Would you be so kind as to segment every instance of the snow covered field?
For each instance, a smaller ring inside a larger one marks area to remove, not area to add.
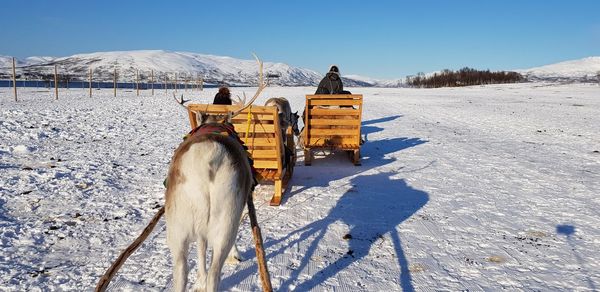
[[[560,85],[531,83],[443,89],[407,89],[351,88],[351,92],[364,94],[363,132],[368,138],[362,149],[362,166],[353,166],[342,153],[321,153],[308,168],[302,164],[302,153],[281,207],[268,206],[272,186],[259,186],[255,195],[274,290],[321,291],[543,290],[600,290],[600,86],[587,84]],[[96,90],[92,99],[84,89],[63,90],[58,101],[53,100],[53,92],[39,89],[20,89],[20,102],[14,102],[11,90],[0,88],[0,291],[93,290],[99,278],[119,253],[140,233],[163,202],[163,184],[171,154],[189,128],[187,116],[170,96],[158,91],[154,97],[121,91],[116,99],[110,90]],[[152,234],[120,270],[110,287],[113,291],[159,291],[170,288],[171,260],[165,241],[164,219]],[[260,289],[252,238],[247,219],[238,234],[238,245],[246,261],[225,268],[220,288],[230,291],[256,291]],[[257,103],[274,96],[287,96],[294,110],[302,111],[305,94],[314,92],[314,88],[268,88]],[[185,94],[199,102],[211,102],[216,89]],[[233,95],[252,94],[253,88],[232,88]]]

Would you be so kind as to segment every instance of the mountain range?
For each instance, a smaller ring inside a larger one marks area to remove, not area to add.
[[[120,82],[136,80],[136,73],[139,72],[140,80],[149,81],[152,73],[159,83],[168,75],[169,80],[174,80],[176,71],[178,80],[196,80],[201,77],[206,83],[236,85],[255,85],[258,77],[256,61],[252,60],[242,60],[229,57],[185,52],[176,52],[160,50],[140,50],[136,51],[120,51],[79,54],[66,57],[31,57],[16,60],[18,71],[25,79],[46,78],[52,73],[55,64],[60,72],[68,72],[68,78],[88,80],[89,68],[93,69],[94,80],[112,81],[115,68]],[[586,58],[527,69],[512,70],[520,73],[532,81],[546,80],[555,81],[596,81],[600,70],[600,56]],[[323,75],[313,70],[295,67],[282,63],[264,62],[264,70],[270,84],[285,86],[317,86]],[[346,87],[403,87],[403,79],[389,80],[380,80],[357,75],[345,75],[342,79]],[[12,57],[0,55],[0,79],[10,78],[12,66]]]

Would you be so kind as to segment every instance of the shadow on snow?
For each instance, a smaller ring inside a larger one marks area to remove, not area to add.
[[[314,187],[328,187],[330,182],[347,177],[354,177],[350,180],[351,188],[344,193],[327,215],[291,232],[282,238],[265,241],[264,246],[267,253],[267,259],[272,261],[291,247],[302,246],[300,263],[292,270],[290,276],[279,285],[279,289],[285,289],[293,284],[298,291],[305,291],[315,288],[321,283],[337,274],[353,263],[358,262],[367,257],[375,242],[388,236],[391,240],[400,272],[398,279],[399,284],[404,291],[414,291],[407,261],[398,232],[399,225],[414,214],[428,202],[430,196],[422,191],[412,188],[402,179],[394,179],[393,176],[397,174],[394,170],[372,174],[361,174],[368,170],[390,164],[397,159],[387,155],[428,142],[417,138],[400,137],[366,142],[361,148],[362,156],[362,166],[354,166],[348,161],[343,152],[330,154],[323,158],[315,159],[312,166],[305,167],[301,166],[295,171],[293,185],[298,185],[303,180],[309,183],[287,194],[283,203],[292,196]],[[346,241],[339,237],[340,245],[347,245],[346,252],[337,254],[337,258],[327,258],[326,265],[305,280],[301,280],[302,272],[306,273],[311,258],[321,252],[326,252],[326,247],[321,242],[332,224],[343,224],[351,237]],[[256,273],[257,268],[255,263],[223,279],[222,287],[234,286],[238,282]],[[363,122],[362,133],[366,134],[383,131],[383,128],[368,125],[395,120],[401,116],[393,116],[385,118]],[[313,179],[311,171],[329,167],[332,171],[321,171],[319,179]],[[248,258],[255,256],[253,250],[249,250],[244,256]],[[345,157],[339,160],[340,155]]]

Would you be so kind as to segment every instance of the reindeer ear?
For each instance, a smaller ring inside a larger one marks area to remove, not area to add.
[[[234,113],[230,111],[227,114],[226,121],[227,123],[231,123],[232,121],[233,115]]]

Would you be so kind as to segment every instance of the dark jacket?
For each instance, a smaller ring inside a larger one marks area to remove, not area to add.
[[[315,94],[342,94],[343,90],[343,85],[339,73],[329,71],[319,84]]]
[[[213,104],[228,105],[232,105],[231,94],[230,96],[229,90],[224,90],[222,87],[217,94],[216,94],[214,99]]]

